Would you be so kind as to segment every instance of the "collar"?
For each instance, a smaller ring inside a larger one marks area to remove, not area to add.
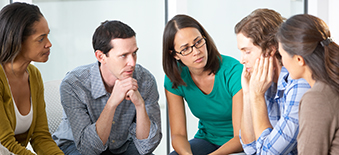
[[[101,76],[99,65],[99,62],[95,63],[91,66],[90,71],[90,75],[91,91],[90,89],[93,98],[95,99],[99,98],[108,94],[108,92],[106,90],[102,79]]]
[[[288,84],[292,80],[287,69],[283,66],[280,73],[277,85],[277,89],[278,91],[281,90],[285,90]]]

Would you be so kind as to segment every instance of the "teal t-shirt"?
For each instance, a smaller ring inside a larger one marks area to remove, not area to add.
[[[215,79],[213,89],[211,93],[206,95],[196,86],[190,75],[188,67],[182,67],[181,76],[187,86],[180,85],[177,89],[172,89],[172,83],[166,75],[164,85],[165,89],[172,93],[183,97],[186,101],[191,111],[195,117],[199,118],[198,132],[195,134],[195,138],[203,139],[217,145],[222,145],[228,141],[233,137],[232,112],[232,98],[241,88],[241,76],[243,65],[239,63],[239,61],[231,57],[222,55],[222,62],[220,67],[217,73],[216,72]]]

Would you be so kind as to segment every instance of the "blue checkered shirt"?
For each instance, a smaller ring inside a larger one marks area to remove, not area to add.
[[[306,80],[302,79],[295,80],[291,79],[287,70],[285,67],[282,67],[279,77],[277,85],[273,83],[271,87],[267,90],[265,94],[265,98],[267,106],[268,114],[273,129],[269,128],[265,129],[261,134],[257,141],[247,144],[245,144],[240,140],[246,154],[271,155],[286,154],[293,155],[297,155],[297,136],[299,131],[298,114],[299,108],[299,104],[300,100],[303,95],[310,87]]]
[[[121,104],[117,107],[112,124],[110,136],[104,146],[96,131],[96,122],[104,108],[110,95],[106,90],[100,74],[98,62],[95,63],[78,67],[66,75],[61,84],[60,89],[61,100],[65,113],[64,117],[57,131],[53,134],[53,138],[59,146],[73,140],[79,152],[84,155],[97,155],[108,149],[114,153],[121,153],[126,151],[130,142],[133,141],[140,154],[144,154],[151,153],[158,145],[162,137],[160,117],[160,111],[158,103],[159,96],[155,79],[151,73],[140,65],[137,64],[134,71],[133,76],[138,82],[138,89],[145,102],[145,105],[151,124],[149,136],[147,139],[140,140],[136,138],[136,112],[134,104],[128,100],[123,100]]]

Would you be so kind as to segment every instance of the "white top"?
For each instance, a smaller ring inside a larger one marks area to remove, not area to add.
[[[29,130],[30,127],[32,122],[33,116],[33,110],[32,101],[31,103],[31,107],[29,113],[26,115],[22,115],[19,111],[16,105],[14,99],[13,102],[15,111],[16,119],[16,123],[15,132],[14,130],[15,135],[24,133]],[[13,99],[13,96],[12,97]]]
[[[26,115],[22,115],[19,111],[15,103],[14,98],[12,92],[11,92],[11,96],[13,100],[14,107],[16,118],[16,123],[15,132],[14,130],[15,135],[21,134],[24,133],[29,130],[30,127],[32,123],[33,115],[33,106],[32,101],[30,98],[31,102],[31,107],[29,113]],[[11,86],[9,85],[9,81],[7,77],[6,72],[4,72],[10,89],[11,90]],[[2,67],[4,71],[4,69],[1,63],[1,67]]]

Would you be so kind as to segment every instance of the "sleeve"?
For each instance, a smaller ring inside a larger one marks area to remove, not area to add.
[[[264,130],[256,142],[256,146],[257,152],[255,153],[264,155],[269,154],[286,154],[294,150],[297,146],[297,137],[299,129],[298,117],[299,105],[300,100],[304,93],[310,88],[306,81],[302,79],[297,80],[292,80],[291,85],[287,87],[284,93],[284,97],[279,100],[280,104],[284,104],[283,113],[281,117],[273,129],[268,128]]]
[[[35,92],[31,95],[36,95],[36,99],[35,101],[37,105],[37,111],[32,111],[37,114],[36,119],[38,119],[34,122],[36,122],[31,140],[32,146],[34,150],[37,154],[63,155],[64,154],[59,148],[53,140],[49,131],[47,117],[45,109],[46,105],[45,106],[44,95],[44,89],[42,79],[39,71],[36,68],[36,73],[37,81],[35,81],[36,84],[35,89],[30,89]],[[31,102],[34,102],[33,98]],[[32,77],[31,80],[33,80]]]
[[[240,129],[239,134],[240,142],[242,146],[245,153],[248,154],[255,154],[256,152],[256,141],[252,141],[254,142],[248,144],[244,144],[241,138],[241,131]]]
[[[66,76],[65,80],[63,80],[60,86],[60,92],[61,102],[72,130],[72,133],[74,138],[74,142],[78,150],[81,154],[85,154],[94,155],[99,154],[106,150],[108,143],[104,145],[96,131],[96,123],[92,123],[89,115],[87,109],[86,104],[82,102],[79,96],[84,94],[81,89],[73,83],[69,83]]]
[[[136,123],[133,123],[131,127],[130,128],[130,132],[131,134],[136,147],[140,154],[148,154],[153,152],[160,142],[161,138],[162,138],[161,127],[161,121],[160,110],[158,102],[159,98],[159,94],[157,88],[156,82],[154,77],[150,75],[152,79],[145,80],[149,83],[147,86],[144,90],[148,90],[146,94],[143,96],[146,108],[147,113],[149,117],[151,123],[149,135],[147,139],[143,139],[141,140],[136,138]]]
[[[334,132],[332,130],[336,128],[332,126],[333,120],[334,115],[332,109],[335,110],[328,103],[328,99],[325,95],[314,92],[312,93],[306,93],[301,101],[299,116],[300,131],[298,137],[298,153],[303,154],[311,155],[328,154],[328,150],[330,150],[332,137],[333,136],[329,134]]]
[[[172,84],[171,80],[166,76],[168,75],[165,75],[164,84],[165,89],[172,93],[177,95],[180,96],[184,96],[184,95],[181,89],[182,86],[180,86],[177,88],[176,89],[172,88]]]
[[[234,65],[232,67],[230,71],[231,72],[225,73],[224,72],[225,78],[226,76],[228,80],[227,81],[229,90],[231,95],[234,96],[241,88],[242,90],[241,81],[241,76],[243,68],[243,65],[236,61]]]

